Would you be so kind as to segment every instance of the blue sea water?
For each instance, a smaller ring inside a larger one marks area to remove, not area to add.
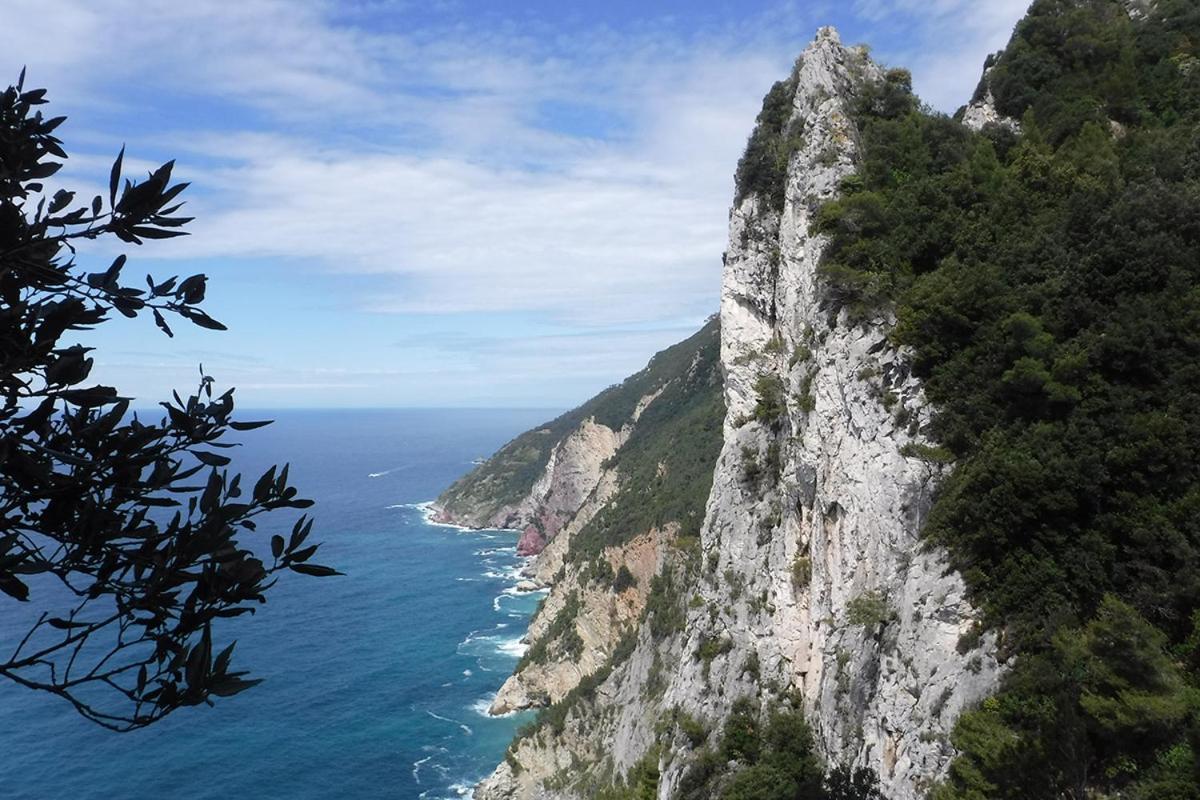
[[[63,701],[0,681],[0,799],[199,799],[215,798],[460,798],[499,761],[521,717],[489,718],[482,712],[519,657],[519,639],[540,596],[515,592],[515,534],[496,531],[469,532],[428,524],[420,507],[470,468],[472,458],[489,454],[514,435],[553,415],[543,410],[243,411],[241,419],[275,418],[275,425],[248,434],[235,463],[252,478],[274,462],[290,462],[293,482],[316,502],[313,539],[325,542],[316,560],[346,572],[346,577],[318,579],[289,574],[270,592],[268,604],[255,616],[232,620],[225,632],[239,640],[236,662],[266,682],[212,708],[184,709],[149,728],[125,734],[110,733],[85,722]],[[11,652],[12,638],[25,616],[0,597],[0,646]]]

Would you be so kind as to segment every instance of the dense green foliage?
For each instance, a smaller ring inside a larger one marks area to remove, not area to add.
[[[558,701],[540,709],[533,720],[521,726],[509,748],[510,756],[522,739],[535,736],[543,731],[554,736],[561,734],[565,728],[568,715],[581,704],[591,702],[595,697],[597,689],[608,679],[614,668],[620,664],[619,658],[627,658],[633,649],[629,640],[623,640],[617,647],[619,652],[603,666],[594,672],[583,677],[577,685]]]
[[[564,603],[545,630],[523,656],[514,671],[519,671],[532,664],[544,664],[549,658],[552,645],[560,655],[576,659],[582,651],[583,643],[576,629],[576,620],[579,615],[582,605],[577,592],[572,590],[566,598]]]
[[[113,320],[115,314],[153,322],[167,337],[180,319],[210,330],[226,329],[203,310],[207,277],[129,279],[124,253],[90,273],[82,262],[91,241],[116,239],[130,245],[185,235],[180,196],[188,184],[172,182],[173,161],[163,164],[138,183],[123,177],[123,149],[112,166],[106,192],[86,199],[63,187],[51,194],[44,182],[57,174],[67,156],[57,133],[65,117],[44,117],[45,89],[25,89],[23,71],[17,83],[0,93],[0,596],[12,621],[0,660],[0,679],[64,699],[89,721],[122,732],[148,725],[183,707],[210,704],[257,684],[232,664],[234,644],[220,645],[221,620],[255,612],[283,571],[327,577],[336,571],[309,561],[318,547],[305,542],[312,524],[301,516],[287,537],[256,530],[270,510],[309,508],[289,482],[288,469],[272,467],[243,491],[240,475],[229,470],[230,433],[268,425],[235,421],[232,389],[215,395],[212,377],[201,374],[196,394],[162,403],[163,415],[129,414],[130,399],[90,378],[95,359],[75,337]]]
[[[780,212],[784,205],[787,169],[792,153],[802,145],[801,133],[791,126],[792,103],[796,88],[796,76],[794,74],[786,80],[775,83],[765,98],[745,151],[739,162],[735,177],[736,192],[735,205],[748,195],[755,194],[765,198],[770,208]]]
[[[503,507],[518,502],[527,495],[547,464],[554,447],[588,418],[615,430],[630,422],[640,400],[660,387],[687,375],[699,351],[706,365],[719,342],[719,323],[715,318],[693,336],[655,355],[645,368],[618,384],[610,387],[582,405],[537,428],[524,433],[505,445],[484,463],[449,487],[437,501],[440,506],[473,522],[482,523]],[[652,415],[648,410],[645,418],[651,421],[669,416],[660,411]],[[682,402],[676,410],[689,410],[692,406]],[[719,410],[717,430],[723,413],[723,407]],[[718,380],[717,402],[721,403]],[[704,405],[698,397],[695,406]],[[688,440],[681,437],[680,441],[686,445]],[[714,453],[710,466],[716,461]]]
[[[1200,283],[1200,9],[1193,1],[1161,0],[1147,19],[1135,21],[1111,0],[1038,0],[988,77],[1000,111],[1022,119],[1020,136],[999,127],[977,135],[918,106],[902,73],[864,92],[858,112],[864,162],[840,199],[823,209],[817,226],[832,237],[825,264],[831,310],[846,308],[855,322],[890,304],[899,318],[894,338],[915,351],[914,369],[939,411],[927,433],[939,442],[934,461],[956,461],[926,525],[929,539],[946,546],[992,626],[1000,626],[1006,652],[1019,655],[999,697],[961,721],[954,738],[962,754],[943,798],[1044,798],[1118,792],[1125,797],[1197,797],[1200,733],[1195,613],[1200,600]]]
[[[825,778],[825,768],[815,752],[812,735],[796,702],[780,704],[763,718],[754,702],[744,697],[735,703],[725,722],[719,744],[698,750],[680,782],[678,796],[680,800],[707,800],[715,797],[724,800],[879,800],[874,774],[867,770],[834,769]]]
[[[598,793],[597,800],[656,800],[660,774],[659,767],[660,753],[658,748],[651,748],[630,770],[624,778],[613,786]]]
[[[686,621],[686,612],[684,608],[681,582],[672,569],[666,569],[651,580],[651,591],[648,597],[645,613],[652,637],[656,640],[661,640],[682,630]]]
[[[1195,746],[1199,743],[1193,717],[1200,703],[1195,685],[1189,686],[1186,661],[1196,667],[1196,638],[1174,657],[1168,653],[1165,633],[1146,622],[1133,608],[1110,595],[1083,629],[1063,628],[1054,637],[1049,648],[1026,654],[1002,693],[962,717],[953,734],[953,744],[967,755],[952,764],[953,785],[938,792],[937,798],[1033,798],[1069,795],[1083,798],[1096,783],[1122,784],[1125,798],[1194,798],[1197,791]]]
[[[786,390],[782,379],[773,373],[764,373],[757,378],[754,387],[756,394],[756,404],[754,410],[754,416],[755,420],[774,429],[778,428],[788,411],[785,398]]]
[[[694,336],[656,356],[650,367],[661,377],[661,394],[646,408],[629,439],[612,460],[620,475],[614,496],[571,541],[570,558],[576,561],[594,560],[603,549],[669,523],[678,524],[680,537],[698,536],[722,440],[724,402],[719,361],[719,327],[715,318]]]
[[[635,577],[626,565],[622,564],[616,572],[612,582],[612,587],[615,592],[620,593],[637,585],[637,581]]]

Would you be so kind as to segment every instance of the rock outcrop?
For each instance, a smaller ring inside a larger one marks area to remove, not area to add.
[[[440,499],[435,512],[435,520],[477,527],[521,530],[523,555],[538,554],[575,514],[599,483],[605,461],[613,456],[627,438],[637,420],[634,414],[622,428],[614,430],[588,417],[551,447],[547,461],[534,482],[518,500],[493,508],[481,507],[458,501]]]
[[[672,603],[685,623],[665,632],[648,623],[634,628],[632,649],[616,664],[601,665],[588,643],[611,654],[613,630],[590,631],[585,615],[631,615],[647,599],[639,573],[637,602],[616,610],[611,593],[590,594],[569,565],[546,606],[561,610],[569,596],[586,608],[577,627],[586,645],[577,659],[520,675],[507,683],[495,710],[527,706],[532,695],[566,697],[566,686],[587,686],[587,696],[564,709],[553,727],[514,743],[507,761],[478,789],[480,799],[574,796],[623,774],[648,753],[658,753],[660,798],[672,798],[691,761],[691,745],[660,722],[682,712],[715,731],[739,698],[752,698],[763,707],[798,691],[826,762],[872,768],[891,800],[914,800],[945,771],[953,752],[947,738],[957,714],[993,689],[1001,672],[992,636],[970,636],[977,616],[940,552],[923,549],[919,534],[941,468],[922,459],[922,430],[931,415],[918,382],[886,337],[893,320],[853,321],[827,304],[818,268],[826,242],[809,231],[813,215],[855,170],[858,136],[851,110],[861,87],[884,76],[862,50],[845,48],[828,27],[801,56],[789,81],[790,109],[781,128],[756,133],[791,144],[783,186],[741,191],[731,214],[721,300],[721,360],[726,410],[721,445],[697,550],[656,546],[651,560],[668,587],[658,601]],[[551,618],[544,611],[529,633],[535,642]]]
[[[874,768],[887,798],[916,798],[948,765],[947,735],[958,712],[993,689],[999,671],[990,639],[965,655],[956,647],[977,616],[964,597],[964,587],[937,552],[925,552],[918,538],[937,470],[911,454],[929,414],[919,385],[886,338],[891,318],[858,325],[826,308],[818,268],[825,241],[809,232],[813,215],[855,169],[857,136],[849,107],[861,83],[883,77],[863,53],[845,49],[832,29],[824,29],[797,63],[791,122],[805,131],[804,142],[790,157],[784,208],[777,213],[758,195],[747,196],[732,212],[722,296],[722,358],[726,379],[727,426],[702,541],[706,559],[716,559],[718,580],[701,587],[702,598],[720,614],[691,613],[685,650],[695,650],[705,638],[729,637],[733,646],[709,665],[707,677],[692,669],[680,672],[667,691],[667,705],[681,705],[704,719],[722,719],[733,700],[754,692],[741,665],[749,653],[755,653],[763,676],[802,693],[810,722],[827,761]],[[782,386],[786,408],[776,420],[761,420],[764,386]],[[747,480],[747,461],[779,464],[777,472]],[[735,595],[767,598],[757,609],[730,601]],[[662,796],[667,797],[679,771],[667,768]]]

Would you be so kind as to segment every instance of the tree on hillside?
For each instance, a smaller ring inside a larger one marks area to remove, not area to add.
[[[86,272],[75,260],[77,245],[110,236],[129,244],[184,235],[179,197],[188,184],[172,182],[170,161],[139,182],[122,179],[123,149],[113,165],[107,195],[83,201],[64,188],[50,194],[43,183],[59,170],[66,155],[54,133],[65,118],[44,118],[37,107],[45,103],[43,89],[25,91],[23,74],[0,98],[0,595],[8,602],[62,610],[33,613],[0,653],[0,677],[65,698],[86,718],[114,731],[150,725],[176,709],[234,695],[258,682],[232,666],[233,643],[219,649],[214,641],[214,622],[254,611],[282,571],[318,576],[338,574],[331,568],[309,563],[318,546],[306,544],[312,521],[302,516],[286,535],[274,534],[254,552],[245,544],[266,511],[310,507],[289,483],[288,468],[271,468],[250,486],[228,470],[226,434],[269,424],[234,422],[232,390],[214,396],[213,380],[202,373],[197,393],[161,404],[166,414],[156,423],[139,418],[115,388],[90,383],[91,349],[69,341],[72,335],[109,321],[113,311],[130,318],[148,314],[165,335],[172,336],[169,319],[181,318],[208,329],[225,328],[201,309],[206,287],[205,275],[137,283],[123,279],[124,254],[96,272]]]

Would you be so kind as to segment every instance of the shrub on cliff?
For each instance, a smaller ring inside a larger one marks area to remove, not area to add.
[[[618,569],[612,582],[612,587],[615,592],[620,593],[637,585],[636,579],[626,565],[622,564],[620,568]]]
[[[800,131],[791,130],[789,123],[796,86],[796,79],[792,78],[775,83],[765,98],[754,129],[735,173],[735,204],[750,194],[758,194],[766,200],[768,207],[777,211],[782,210],[784,203],[787,169],[791,155],[802,143]]]

